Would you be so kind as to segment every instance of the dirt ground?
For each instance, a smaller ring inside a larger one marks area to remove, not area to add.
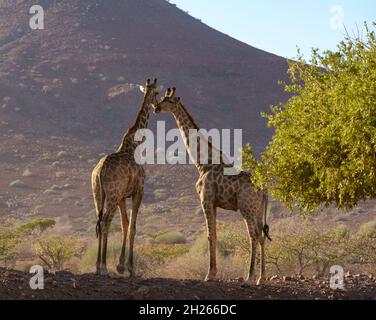
[[[346,277],[346,291],[342,292],[330,290],[328,281],[317,279],[305,279],[291,278],[270,280],[263,287],[241,288],[241,279],[223,282],[213,282],[207,283],[200,281],[187,280],[183,281],[171,279],[146,279],[136,278],[130,279],[114,275],[104,276],[98,276],[94,274],[75,275],[67,272],[60,272],[55,274],[45,273],[45,290],[32,291],[29,286],[31,275],[22,272],[0,269],[0,300],[24,299],[29,300],[154,300],[276,300],[347,300],[351,299],[362,300],[376,300],[376,281],[372,276],[358,275]]]

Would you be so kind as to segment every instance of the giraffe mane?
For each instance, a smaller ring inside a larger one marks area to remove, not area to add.
[[[137,130],[136,131],[138,121],[145,106],[145,102],[146,103],[145,101],[142,107],[138,112],[133,125],[127,130],[124,136],[124,139],[129,137],[130,135],[134,134]]]
[[[192,116],[188,111],[184,105],[180,102],[180,105],[183,110],[191,122],[194,128],[192,129],[200,130],[200,129],[196,123]]]
[[[196,123],[192,116],[183,104],[180,101],[180,105],[182,109],[185,113],[191,122],[194,128],[192,129],[196,129],[198,131],[200,130],[199,126]],[[220,154],[223,156],[225,156],[222,150],[215,147],[211,141],[206,139],[205,140],[207,141],[208,145],[210,148],[219,150]],[[201,138],[203,138],[202,136]]]

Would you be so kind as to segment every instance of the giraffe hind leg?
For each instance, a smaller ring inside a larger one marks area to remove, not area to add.
[[[209,269],[205,281],[212,281],[216,280],[217,276],[216,252],[217,237],[216,228],[216,208],[211,204],[207,203],[203,203],[202,205],[205,215],[206,219],[208,239],[209,245]]]
[[[99,274],[101,273],[101,265],[102,241],[102,232],[100,226],[98,229],[98,251],[97,256],[96,269],[96,273]]]
[[[253,215],[249,212],[242,212],[248,231],[250,243],[251,250],[250,255],[250,263],[248,275],[243,285],[243,287],[249,287],[255,284],[256,282],[255,266],[256,266],[257,244],[258,237],[257,236],[256,227],[256,223],[253,218]]]
[[[102,220],[101,226],[102,242],[101,266],[100,271],[101,274],[106,274],[108,273],[107,266],[107,250],[108,236],[111,223],[112,220],[116,211],[117,206],[112,206],[107,209],[107,211]]]
[[[131,278],[134,276],[134,243],[136,232],[136,227],[137,217],[140,205],[143,197],[143,193],[138,193],[132,197],[132,210],[130,222],[129,227],[129,247],[128,256],[127,267]]]
[[[117,270],[119,274],[124,274],[125,270],[125,258],[126,244],[129,225],[129,221],[127,216],[126,207],[126,199],[124,199],[119,203],[120,215],[121,215],[122,233],[123,238],[122,241],[123,241],[122,246],[121,253],[119,259],[119,263],[117,267]]]

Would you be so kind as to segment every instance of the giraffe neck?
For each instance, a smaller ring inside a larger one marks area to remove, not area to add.
[[[135,141],[135,135],[138,130],[143,129],[147,129],[148,125],[150,113],[150,106],[149,97],[150,93],[146,93],[140,110],[136,118],[134,125],[130,128],[128,130],[124,136],[121,144],[117,152],[125,152],[133,155],[136,149],[143,141]]]
[[[203,136],[198,133],[198,137],[195,137],[197,141],[191,141],[192,135],[190,138],[190,130],[196,130],[197,133],[200,130],[194,121],[192,117],[186,109],[183,104],[179,102],[175,111],[173,112],[176,122],[184,141],[186,149],[191,158],[200,174],[203,174],[213,168],[213,166],[224,165],[223,159],[222,158],[223,154],[222,150],[216,148]],[[205,158],[200,156],[200,150],[205,150],[207,147],[207,152]],[[192,155],[192,150],[196,154]],[[212,162],[214,158],[216,161]]]

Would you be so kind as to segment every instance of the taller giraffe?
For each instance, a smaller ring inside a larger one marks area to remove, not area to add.
[[[133,262],[133,251],[136,228],[136,221],[139,208],[143,197],[144,189],[144,179],[145,175],[143,167],[136,162],[135,155],[136,149],[143,141],[135,141],[135,135],[137,130],[147,128],[149,119],[151,105],[156,105],[158,92],[156,91],[157,85],[157,78],[152,84],[149,79],[143,89],[144,96],[141,108],[138,114],[134,125],[127,131],[117,152],[107,156],[101,159],[93,171],[92,176],[92,183],[93,195],[97,213],[97,226],[96,230],[98,239],[98,251],[96,268],[98,274],[107,273],[106,259],[108,234],[111,222],[118,207],[120,209],[123,239],[121,253],[117,270],[122,275],[125,270],[125,253],[128,230],[129,227],[129,246],[127,267],[132,277],[134,273]],[[129,224],[126,209],[126,198],[132,198],[132,211]]]
[[[200,150],[204,141],[201,135],[196,136],[195,141],[190,141],[190,130],[199,130],[192,117],[181,102],[180,98],[175,97],[176,88],[172,89],[168,89],[165,95],[159,103],[154,108],[156,113],[165,112],[169,112],[173,114],[184,141],[186,148],[200,175],[196,187],[206,219],[209,244],[209,269],[206,277],[206,281],[210,281],[215,279],[217,275],[216,256],[216,244],[217,240],[216,225],[216,218],[217,208],[236,211],[240,210],[248,229],[251,246],[251,253],[249,275],[243,286],[249,286],[255,282],[256,245],[259,243],[261,251],[261,270],[257,285],[262,284],[265,280],[265,238],[271,240],[269,236],[269,228],[266,222],[268,199],[267,193],[255,189],[250,180],[250,174],[242,172],[238,175],[224,175],[224,169],[230,166],[225,163],[222,151],[214,148],[212,144],[206,140],[208,147],[208,154],[205,159],[195,156],[192,157],[192,149],[198,149],[193,151],[196,155],[200,155]],[[213,161],[214,150],[218,150],[220,155],[219,161]]]

